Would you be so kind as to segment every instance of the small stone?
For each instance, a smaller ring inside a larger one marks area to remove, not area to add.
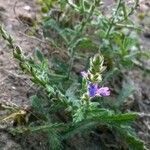
[[[29,11],[31,10],[31,7],[27,5],[28,6],[24,6],[23,9]]]
[[[17,88],[13,86],[12,85],[12,89],[15,90]]]

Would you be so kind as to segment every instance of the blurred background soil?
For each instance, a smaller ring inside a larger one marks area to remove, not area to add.
[[[44,53],[46,53],[45,49],[50,49],[48,44],[44,41],[42,33],[39,28],[33,31],[38,33],[36,37],[30,36],[26,33],[32,31],[32,27],[35,22],[40,19],[40,7],[36,4],[35,0],[0,0],[0,24],[3,24],[6,30],[13,36],[15,40],[22,48],[27,55],[32,55],[33,51],[36,47],[40,47]],[[17,62],[13,59],[12,54],[12,50],[8,49],[8,48],[2,39],[0,39],[0,103],[5,102],[11,102],[21,106],[25,107],[29,105],[29,97],[33,93],[35,89],[27,76],[21,73],[18,66]],[[150,60],[143,60],[142,63],[148,68],[144,72],[137,68],[137,69],[128,72],[126,76],[128,81],[132,83],[137,89],[133,96],[131,96],[130,101],[130,106],[136,111],[143,113],[143,117],[137,121],[136,126],[137,132],[140,138],[144,140],[148,148],[150,149],[150,76],[145,72],[150,71]],[[38,150],[43,150],[47,149],[47,144],[43,142],[42,137],[37,137],[32,134],[32,141],[30,137],[18,137],[17,139],[8,133],[4,130],[5,126],[0,125],[0,150]],[[144,31],[141,35],[140,41],[141,45],[143,51],[150,51],[150,0],[140,0],[140,5],[138,11],[134,17],[135,21],[139,23]],[[79,137],[80,140],[76,139],[72,139],[72,141],[70,149],[80,150],[85,149],[93,150],[100,149],[100,145],[95,141],[99,139],[94,139],[94,143],[89,143],[93,140],[91,139],[84,140],[84,137]],[[95,143],[95,149],[92,148]],[[109,3],[111,1],[107,0]],[[2,115],[1,111],[0,115]]]

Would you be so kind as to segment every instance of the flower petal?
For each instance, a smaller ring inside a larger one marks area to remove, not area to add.
[[[99,96],[109,96],[110,95],[110,91],[108,87],[102,87],[98,89],[96,95]]]
[[[88,87],[88,92],[90,97],[95,97],[98,89],[98,85],[96,84],[94,84],[90,83]]]
[[[87,78],[88,74],[86,71],[81,71],[81,73],[82,77]]]

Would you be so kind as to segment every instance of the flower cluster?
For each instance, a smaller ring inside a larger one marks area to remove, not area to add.
[[[90,60],[90,67],[88,71],[86,72],[87,71],[82,71],[81,74],[83,78],[83,80],[86,82],[82,82],[86,85],[83,87],[85,87],[87,92],[86,97],[92,98],[96,96],[102,97],[104,96],[108,96],[110,95],[110,91],[108,87],[101,87],[97,84],[102,81],[102,73],[105,69],[105,67],[103,65],[104,60],[103,57],[98,54],[96,55],[95,55],[93,59]]]
[[[90,83],[88,87],[88,93],[90,97],[101,96],[99,97],[104,96],[109,96],[110,95],[110,91],[108,87],[100,87],[96,84],[94,84]]]

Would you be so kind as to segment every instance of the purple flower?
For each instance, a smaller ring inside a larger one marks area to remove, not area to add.
[[[88,92],[90,97],[95,97],[96,94],[98,89],[98,85],[90,83],[88,87]]]
[[[110,91],[108,87],[102,87],[98,89],[97,90],[97,95],[100,96],[98,95],[103,96],[109,96],[110,95]]]
[[[88,77],[88,73],[85,71],[81,71],[81,73],[82,77],[87,78]]]
[[[90,83],[88,87],[88,92],[90,97],[101,96],[99,97],[105,96],[109,96],[110,95],[110,91],[108,87],[100,87],[96,84]]]

